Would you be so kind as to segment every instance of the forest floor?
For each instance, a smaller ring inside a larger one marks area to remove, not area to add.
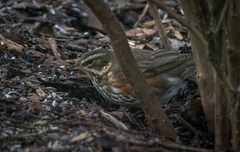
[[[21,0],[15,1],[9,0],[0,2],[0,82],[0,151],[6,152],[11,151],[27,152],[68,151],[149,151],[208,151],[214,147],[214,138],[212,133],[207,131],[206,122],[202,109],[201,98],[194,78],[189,78],[187,86],[179,91],[167,104],[163,105],[164,110],[178,133],[181,143],[176,143],[157,134],[153,133],[146,120],[142,110],[124,108],[105,101],[93,86],[86,75],[72,70],[73,61],[87,51],[101,47],[110,48],[110,42],[96,18],[86,6],[80,1],[71,0],[67,1],[61,0],[51,1],[43,0],[29,1]],[[133,4],[122,1],[108,1],[109,5],[116,15],[125,31],[131,48],[158,50],[162,47],[154,22],[148,11],[136,28],[131,28],[146,5],[146,1],[138,1]],[[165,30],[174,49],[182,53],[191,52],[191,46],[187,29],[163,12],[159,12],[163,18]],[[176,12],[181,13],[178,3],[172,0],[171,6]],[[119,123],[123,123],[126,128],[120,129]]]

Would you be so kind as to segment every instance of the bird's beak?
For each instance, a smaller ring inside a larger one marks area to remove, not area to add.
[[[73,70],[82,70],[83,68],[82,63],[81,65],[81,60],[79,59],[75,59],[75,65],[73,66]]]
[[[78,65],[77,67],[77,65],[72,69],[75,70],[82,70],[83,68],[83,66],[82,65]]]

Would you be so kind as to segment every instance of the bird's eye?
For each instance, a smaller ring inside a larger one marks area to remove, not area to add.
[[[93,63],[94,59],[90,59],[88,60],[82,64],[84,66],[89,65]]]

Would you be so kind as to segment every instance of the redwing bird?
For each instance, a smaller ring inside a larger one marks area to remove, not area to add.
[[[162,104],[164,103],[172,98],[176,93],[177,95],[179,89],[185,85],[185,79],[195,70],[195,65],[191,54],[180,54],[174,51],[153,51],[141,49],[133,49],[132,53],[148,84],[157,96]],[[100,94],[106,99],[119,105],[131,107],[135,106],[139,106],[139,101],[135,96],[131,87],[127,79],[122,72],[113,51],[102,48],[102,49],[91,51],[83,54],[81,58],[77,59],[75,70],[82,70],[91,80],[93,84]]]

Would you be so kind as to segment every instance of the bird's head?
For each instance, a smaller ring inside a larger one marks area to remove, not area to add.
[[[96,50],[88,52],[82,55],[82,57],[76,60],[75,68],[73,69],[78,70],[80,70],[87,74],[89,76],[100,76],[106,73],[112,65],[111,59],[112,61],[112,57],[114,54],[114,52],[106,49],[98,49],[100,50]]]

